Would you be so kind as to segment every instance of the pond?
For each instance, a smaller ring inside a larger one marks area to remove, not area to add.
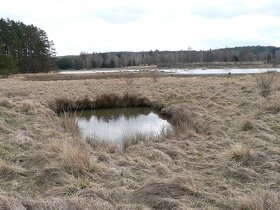
[[[141,135],[154,136],[161,134],[161,132],[167,129],[171,129],[171,124],[154,110],[150,108],[144,107],[138,107],[134,108],[118,108],[102,109],[88,110],[80,111],[76,112],[76,120],[81,132],[84,137],[91,137],[96,139],[108,141],[117,145],[122,147],[124,136],[132,136],[141,133]]]

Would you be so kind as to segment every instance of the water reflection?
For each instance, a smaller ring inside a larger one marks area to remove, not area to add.
[[[127,120],[130,118],[135,118],[140,114],[147,116],[152,110],[149,108],[141,108],[137,107],[135,108],[115,108],[105,109],[85,110],[77,113],[77,114],[81,120],[82,119],[89,121],[92,117],[93,116],[95,116],[98,121],[102,121],[107,122],[117,120],[122,117],[126,118]]]
[[[146,135],[156,135],[160,133],[163,129],[167,129],[171,127],[167,120],[163,118],[150,108],[120,108],[106,109],[86,110],[76,113],[78,125],[84,137],[90,137],[99,138],[103,140],[107,140],[114,143],[118,144],[122,144],[122,140],[125,134],[131,135],[139,133]]]

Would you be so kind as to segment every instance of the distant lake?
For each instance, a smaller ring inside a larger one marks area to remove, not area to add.
[[[167,72],[175,74],[179,74],[194,75],[198,75],[217,74],[230,74],[228,73],[235,74],[248,74],[263,73],[269,71],[280,72],[280,69],[255,69],[257,68],[251,69],[241,69],[230,68],[226,69],[170,69],[164,72]]]
[[[202,75],[221,74],[219,75],[226,74],[230,74],[228,73],[235,74],[248,74],[263,73],[269,71],[280,72],[280,68],[262,69],[254,68],[248,69],[228,68],[224,69],[156,69],[155,71],[168,74],[185,75]],[[69,75],[88,74],[94,74],[119,73],[132,73],[145,72],[149,72],[147,71],[140,70],[134,69],[114,69],[106,70],[108,69],[104,70],[85,70],[61,71],[58,73],[63,74]]]

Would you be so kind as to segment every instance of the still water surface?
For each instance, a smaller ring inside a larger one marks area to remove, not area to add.
[[[87,110],[81,111],[76,113],[76,119],[79,127],[84,137],[90,137],[97,138],[102,140],[109,141],[121,146],[124,135],[131,135],[139,133],[146,135],[156,135],[161,133],[163,129],[167,129],[171,128],[170,123],[165,119],[159,115],[151,108],[138,107],[136,108],[119,108],[103,109]]]

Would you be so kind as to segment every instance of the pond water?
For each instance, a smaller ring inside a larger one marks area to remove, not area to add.
[[[122,142],[125,135],[132,136],[140,133],[144,135],[153,136],[160,134],[163,130],[172,128],[171,127],[170,123],[151,108],[138,107],[136,108],[119,108],[103,109],[87,110],[76,112],[76,120],[83,136],[96,138],[114,143],[118,145],[122,145]]]

